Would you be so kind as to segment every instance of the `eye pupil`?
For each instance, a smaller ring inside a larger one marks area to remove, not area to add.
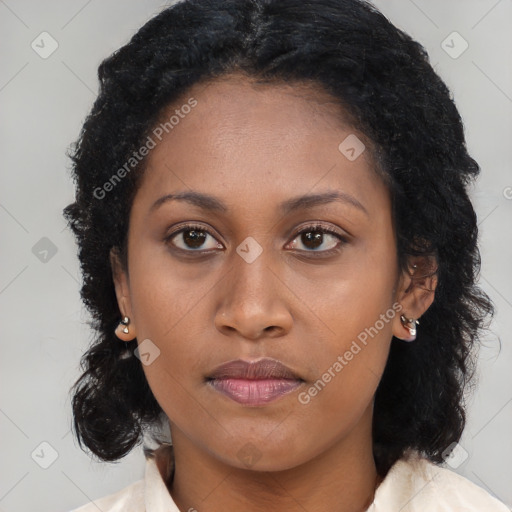
[[[321,246],[323,242],[323,233],[318,231],[310,231],[302,234],[302,242],[303,242],[305,246],[311,247],[311,245],[307,245],[308,243],[312,243],[313,248],[315,248]]]
[[[183,232],[183,238],[186,244],[190,247],[194,248],[198,248],[203,245],[206,238],[206,234],[204,232],[195,230],[189,230]]]

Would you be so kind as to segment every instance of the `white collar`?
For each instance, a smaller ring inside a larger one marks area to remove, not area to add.
[[[402,512],[423,512],[433,510],[459,511],[472,512],[509,512],[508,508],[474,483],[452,471],[434,464],[414,452],[399,460],[393,465],[384,479],[376,490],[374,500],[366,512],[387,512],[400,510]],[[167,487],[164,478],[160,472],[155,456],[149,456],[146,461],[144,502],[147,512],[180,512]],[[173,468],[170,464],[165,479],[169,478]],[[172,453],[172,447],[166,447]],[[196,509],[189,507],[188,511]]]

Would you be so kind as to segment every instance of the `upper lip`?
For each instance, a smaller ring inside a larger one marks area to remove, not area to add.
[[[261,379],[287,379],[302,380],[297,374],[278,360],[269,358],[264,358],[256,361],[247,361],[240,359],[229,361],[218,366],[208,377],[210,379],[236,378],[241,379],[252,379],[256,380]]]

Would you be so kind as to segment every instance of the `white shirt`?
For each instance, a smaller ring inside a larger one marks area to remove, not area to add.
[[[445,468],[440,467],[417,455],[413,455],[407,459],[401,459],[395,463],[377,489],[372,504],[366,512],[510,512],[509,508],[471,481]],[[146,462],[145,477],[114,494],[94,501],[71,512],[146,512],[181,512],[173,500],[153,458],[148,458]]]

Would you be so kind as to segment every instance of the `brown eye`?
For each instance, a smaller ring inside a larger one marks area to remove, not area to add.
[[[168,236],[165,240],[179,249],[191,252],[198,251],[203,251],[213,249],[221,249],[222,247],[208,230],[201,226],[188,225]],[[212,239],[209,243],[209,247],[205,245],[208,239]]]
[[[182,239],[187,247],[195,249],[200,248],[204,243],[208,235],[201,231],[195,230],[187,230],[182,232]]]
[[[311,226],[308,226],[295,235],[295,237],[291,244],[292,248],[302,250],[300,251],[313,252],[330,253],[334,251],[346,242],[346,238],[332,229],[331,229],[321,225],[315,225]]]

